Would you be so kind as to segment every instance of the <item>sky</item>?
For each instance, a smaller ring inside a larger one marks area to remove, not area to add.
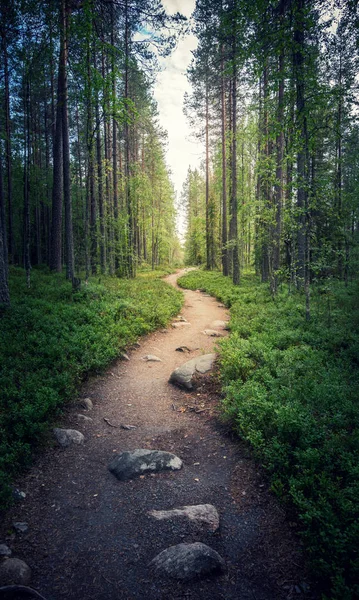
[[[160,60],[162,70],[159,74],[154,89],[154,97],[158,104],[160,124],[168,131],[168,140],[167,163],[171,171],[171,178],[174,185],[178,201],[189,166],[198,166],[202,155],[202,146],[190,139],[190,129],[183,112],[183,100],[185,91],[190,92],[190,87],[186,78],[186,70],[192,59],[192,51],[197,47],[197,41],[195,35],[189,34],[180,40],[177,47],[169,57]],[[163,5],[169,14],[180,12],[188,18],[193,11],[195,6],[195,0],[162,0]],[[178,223],[179,231],[183,235],[183,219],[180,214]]]

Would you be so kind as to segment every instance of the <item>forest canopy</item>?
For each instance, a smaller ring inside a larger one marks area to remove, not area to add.
[[[77,286],[79,278],[98,273],[134,277],[138,264],[149,263],[153,267],[178,260],[180,249],[175,229],[174,192],[165,158],[166,134],[159,125],[156,105],[150,88],[157,68],[157,58],[170,52],[186,19],[179,15],[168,17],[158,0],[86,0],[82,2],[69,0],[40,2],[4,0],[1,4],[0,23],[1,48],[0,79],[1,108],[0,177],[0,303],[9,304],[7,277],[8,265],[25,266],[29,286],[31,266],[47,265],[52,271],[59,272],[66,264],[66,276]]]

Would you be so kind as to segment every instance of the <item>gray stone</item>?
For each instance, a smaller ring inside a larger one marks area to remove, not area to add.
[[[204,504],[202,505],[192,505],[170,510],[151,510],[148,514],[158,520],[166,520],[176,518],[186,518],[197,523],[204,523],[208,525],[210,531],[214,532],[218,530],[219,526],[219,516],[215,506],[208,504]]]
[[[14,488],[12,492],[12,493],[13,498],[17,501],[20,501],[26,498],[26,493],[18,489],[19,488]]]
[[[120,480],[127,480],[149,472],[157,472],[169,470],[177,470],[181,469],[183,464],[180,458],[171,453],[158,450],[138,449],[131,451],[127,451],[115,456],[108,466],[109,470]]]
[[[142,357],[142,360],[144,360],[148,362],[162,362],[162,360],[158,357],[154,355],[149,354]]]
[[[215,551],[203,543],[197,542],[196,543],[188,544],[183,543],[170,547],[163,551],[151,561],[150,566],[154,569],[154,573],[159,576],[166,576],[177,579],[187,581],[196,578],[201,578],[207,575],[215,573],[219,573],[225,570],[225,563],[222,557]]]
[[[23,561],[19,559],[15,558],[8,558],[3,561],[0,565],[0,585],[4,586],[9,585],[28,585],[31,580],[31,570],[29,566]]]
[[[89,417],[86,415],[81,414],[77,414],[76,417],[79,421],[88,422],[93,422],[93,419]]]
[[[65,448],[73,444],[78,445],[82,445],[85,439],[83,434],[77,430],[69,429],[64,429],[56,428],[52,430],[59,444],[64,448]]]
[[[24,533],[28,531],[28,524],[25,522],[13,522],[13,527],[17,533]]]
[[[223,320],[216,320],[212,323],[212,327],[215,329],[219,329],[228,330],[228,322]]]
[[[83,408],[87,410],[92,410],[93,408],[93,403],[91,399],[89,398],[84,398],[86,399],[82,399],[79,403],[79,405]]]
[[[223,333],[219,332],[221,331],[211,329],[207,329],[203,331],[204,334],[211,337],[223,337]]]
[[[175,317],[175,321],[180,322],[187,322],[187,320],[181,315],[177,315],[179,316]]]
[[[120,355],[120,359],[124,360],[125,361],[130,361],[130,359],[127,353],[121,353]]]
[[[190,326],[191,324],[188,322],[174,322],[176,323],[172,323],[172,327],[175,328],[181,328],[186,326]]]
[[[189,347],[185,346],[180,346],[175,349],[176,351],[186,353],[190,353],[191,351]]]
[[[7,557],[11,556],[12,552],[10,548],[5,544],[0,544],[0,556],[3,557]]]
[[[216,357],[216,354],[209,354],[196,357],[185,363],[173,371],[170,377],[169,382],[181,387],[188,389],[193,389],[192,379],[196,372],[203,374],[211,370]]]

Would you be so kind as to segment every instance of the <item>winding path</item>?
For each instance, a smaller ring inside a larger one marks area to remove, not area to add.
[[[93,400],[94,410],[82,413],[92,418],[92,422],[78,422],[78,406],[67,413],[64,426],[81,430],[86,438],[85,446],[47,449],[21,483],[27,498],[13,508],[0,528],[0,541],[7,541],[16,556],[25,560],[33,570],[32,585],[49,600],[169,600],[174,599],[273,600],[295,597],[305,576],[299,546],[282,512],[267,489],[267,485],[243,444],[231,438],[218,421],[215,390],[207,378],[193,393],[181,390],[167,383],[171,372],[182,363],[197,355],[213,351],[217,339],[202,334],[217,320],[228,320],[228,312],[214,299],[199,292],[185,291],[185,303],[181,314],[190,324],[153,333],[140,341],[140,346],[130,352],[130,360],[113,363],[105,376],[88,381],[81,394]],[[148,564],[163,549],[178,543],[202,541],[217,551],[226,560],[227,572],[223,575],[187,583],[156,579]],[[175,453],[185,462],[181,471],[149,475],[127,482],[118,482],[106,468],[114,453],[136,448],[162,449]],[[220,515],[220,529],[215,534],[184,520],[156,521],[147,511],[169,509],[185,505],[214,504]],[[28,533],[7,535],[11,521],[26,521],[29,525]],[[152,354],[160,358],[162,362],[146,362],[141,357]],[[175,350],[180,346],[187,346],[193,351],[186,355]],[[168,283],[175,285],[179,274],[167,277]],[[119,424],[134,425],[136,429],[121,429]],[[300,598],[311,597],[302,593]]]

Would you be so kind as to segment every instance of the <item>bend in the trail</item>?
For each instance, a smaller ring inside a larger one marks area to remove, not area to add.
[[[210,385],[207,380],[191,393],[168,384],[171,371],[194,356],[213,351],[217,340],[204,334],[204,329],[211,329],[215,320],[228,320],[228,313],[215,299],[195,291],[185,291],[185,302],[181,314],[190,324],[153,333],[140,341],[140,346],[130,352],[130,361],[116,361],[106,374],[87,383],[81,393],[93,400],[94,410],[86,413],[93,422],[78,422],[78,406],[68,412],[64,426],[81,430],[86,438],[84,446],[48,449],[21,482],[27,498],[11,510],[1,529],[0,542],[7,540],[16,556],[25,560],[33,570],[33,586],[50,600],[167,600],[173,598],[243,600],[269,600],[290,598],[297,593],[305,576],[300,549],[282,511],[267,490],[267,486],[244,445],[230,438],[219,425]],[[227,572],[222,575],[186,583],[156,578],[148,564],[162,550],[177,543],[201,541],[218,552],[227,563]],[[108,464],[115,453],[136,448],[160,449],[175,453],[185,464],[181,471],[148,475],[126,482],[118,481],[108,470]],[[220,529],[215,533],[184,520],[157,521],[147,513],[152,510],[163,510],[194,504],[214,504],[220,516]],[[26,534],[6,535],[13,521],[27,521],[29,528]],[[148,362],[142,359],[147,355],[156,355],[162,362]],[[193,350],[188,355],[175,350],[181,345]],[[175,286],[179,273],[166,278]],[[136,429],[121,429],[120,424],[133,425]]]

